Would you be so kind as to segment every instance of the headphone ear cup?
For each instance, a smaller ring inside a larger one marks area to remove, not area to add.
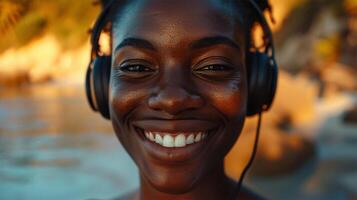
[[[111,62],[111,56],[100,56],[95,59],[93,63],[93,70],[92,74],[93,78],[93,84],[94,94],[97,106],[97,109],[105,119],[110,119],[109,107],[108,103],[109,99],[109,82],[110,78]]]
[[[85,89],[87,100],[92,110],[97,111],[96,103],[93,101],[95,101],[93,97],[94,93],[93,95],[92,79],[93,75],[92,74],[93,62],[91,62],[88,67],[86,72],[85,85]]]
[[[274,62],[272,62],[270,57],[264,53],[256,52],[249,52],[247,58],[248,83],[248,102],[247,115],[250,116],[257,114],[265,110],[269,109],[272,103],[275,94],[277,78],[277,67]]]
[[[273,103],[277,88],[278,78],[278,67],[276,62],[275,59],[270,59],[269,62],[269,69],[270,79],[271,81],[269,85],[270,87],[268,91],[269,91],[268,96],[266,107],[265,109],[267,110],[270,109],[270,108],[272,104]]]

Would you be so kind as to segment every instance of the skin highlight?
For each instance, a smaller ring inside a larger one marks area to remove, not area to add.
[[[187,200],[208,199],[226,199],[236,184],[224,174],[223,159],[238,138],[244,123],[247,104],[247,75],[245,63],[245,30],[231,15],[228,9],[217,1],[201,0],[191,1],[187,0],[175,1],[146,0],[129,3],[113,25],[112,40],[112,70],[110,82],[109,104],[112,123],[119,140],[138,166],[140,173],[140,189],[126,199],[183,199]],[[208,138],[203,142],[180,148],[166,148],[148,141],[143,134],[144,130],[162,131],[174,134],[183,132],[208,131]],[[241,199],[254,199],[243,191]]]

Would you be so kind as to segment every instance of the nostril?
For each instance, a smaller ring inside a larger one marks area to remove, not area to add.
[[[191,94],[187,91],[181,88],[167,88],[165,89],[160,91],[155,95],[151,96],[148,100],[148,105],[151,109],[156,110],[160,110],[170,114],[176,114],[185,110],[194,109],[201,107],[203,104],[203,98],[198,95]]]

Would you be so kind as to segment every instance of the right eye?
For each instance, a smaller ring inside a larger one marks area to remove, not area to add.
[[[156,71],[155,67],[149,62],[141,60],[135,60],[128,60],[122,63],[116,67],[114,67],[115,76],[130,80],[131,79],[141,79],[146,78],[154,74]]]
[[[126,64],[128,65],[124,65],[120,67],[120,70],[126,72],[134,72],[138,73],[143,72],[153,72],[154,70],[142,64]]]

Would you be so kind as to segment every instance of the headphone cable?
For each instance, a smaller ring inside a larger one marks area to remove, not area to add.
[[[232,200],[236,200],[237,196],[240,192],[242,187],[243,181],[244,178],[249,169],[252,165],[257,152],[258,144],[259,140],[260,132],[262,118],[262,114],[261,111],[258,115],[258,122],[255,137],[254,144],[250,159],[242,172],[238,182],[237,184],[232,192],[232,194],[229,199]]]

